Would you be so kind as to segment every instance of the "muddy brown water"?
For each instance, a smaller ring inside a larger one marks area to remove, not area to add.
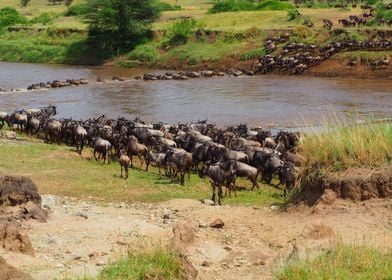
[[[236,78],[230,77],[202,79],[196,79],[185,81],[158,81],[154,82],[136,81],[132,77],[148,72],[160,72],[159,70],[137,69],[117,69],[110,67],[83,67],[56,65],[9,63],[0,62],[0,89],[24,88],[33,83],[70,78],[86,78],[95,82],[97,75],[107,79],[117,74],[131,80],[124,82],[94,83],[84,86],[16,93],[0,93],[0,111],[9,111],[22,108],[33,108],[53,104],[58,106],[59,117],[71,117],[75,119],[92,117],[104,114],[110,117],[122,116],[132,118],[139,116],[147,120],[172,123],[196,121],[200,119],[207,119],[220,125],[229,124],[248,123],[256,125],[267,125],[279,127],[300,126],[306,118],[306,124],[317,122],[335,115],[354,115],[361,118],[372,116],[383,118],[392,118],[392,80],[365,80],[318,78],[299,76],[261,76]]]

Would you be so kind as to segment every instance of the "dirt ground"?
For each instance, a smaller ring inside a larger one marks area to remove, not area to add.
[[[42,204],[49,206],[52,212],[46,224],[31,220],[22,225],[28,233],[35,251],[35,257],[0,250],[0,255],[11,265],[28,273],[35,279],[72,279],[77,277],[97,275],[105,265],[118,259],[129,250],[135,249],[142,244],[148,243],[153,245],[169,243],[173,236],[173,227],[180,221],[186,220],[196,231],[194,240],[185,245],[185,253],[198,272],[198,279],[270,279],[281,263],[288,258],[302,257],[319,252],[320,249],[327,247],[336,240],[347,242],[364,243],[376,246],[392,247],[392,200],[371,200],[357,204],[338,200],[332,205],[321,205],[311,208],[300,206],[284,211],[269,207],[262,208],[221,206],[211,206],[196,200],[179,199],[157,204],[147,204],[135,203],[131,204],[117,203],[103,206],[84,201],[45,195]],[[208,225],[217,218],[222,219],[225,225],[220,229],[214,229]]]

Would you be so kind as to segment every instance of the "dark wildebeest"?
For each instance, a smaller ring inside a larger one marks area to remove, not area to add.
[[[55,142],[58,144],[60,143],[62,130],[62,125],[60,121],[53,119],[49,119],[46,124],[44,128],[45,136],[45,138],[53,143]]]
[[[133,167],[133,157],[134,155],[138,156],[138,157],[141,162],[141,167],[143,167],[143,162],[146,161],[148,152],[148,149],[146,145],[140,144],[135,136],[132,135],[128,137],[127,154],[130,158],[131,163],[131,167]],[[146,163],[146,171],[148,167]]]
[[[106,158],[107,160],[108,165],[110,162],[110,157],[111,143],[107,140],[104,139],[100,137],[95,137],[93,140],[94,157],[96,161],[100,161],[98,160],[103,159],[103,163],[105,163]],[[96,154],[98,153],[98,158],[97,158]]]
[[[212,201],[216,202],[215,198],[216,194],[216,188],[218,188],[218,204],[221,205],[222,201],[222,187],[224,184],[228,188],[230,188],[230,185],[233,180],[235,181],[235,172],[234,167],[235,161],[223,163],[218,163],[211,165],[208,161],[199,173],[199,178],[203,178],[206,176],[210,178],[212,190]]]
[[[166,152],[166,153],[164,161],[167,166],[172,168],[174,171],[173,178],[177,177],[178,174],[180,174],[180,184],[184,186],[184,181],[185,173],[188,173],[188,177],[190,177],[190,170],[192,166],[193,162],[192,154],[185,151],[186,150],[178,149],[171,149]]]
[[[148,171],[149,165],[151,165],[157,167],[159,172],[159,176],[161,177],[161,168],[164,168],[166,173],[165,162],[165,158],[166,154],[164,153],[160,153],[148,152],[147,156],[146,165],[146,171]]]
[[[19,112],[14,112],[10,115],[8,119],[10,127],[11,127],[16,124],[19,131],[21,131],[25,130],[27,122],[27,114],[23,111],[17,111]]]
[[[123,169],[125,173],[124,179],[126,179],[128,178],[129,166],[130,162],[130,158],[124,152],[120,151],[119,162],[121,170],[121,178],[123,178]]]
[[[3,128],[5,123],[8,122],[9,115],[7,114],[9,113],[1,112],[0,113],[0,131],[2,135],[2,128]]]
[[[84,145],[85,142],[88,134],[85,128],[79,124],[75,126],[73,130],[74,139],[75,145],[76,143],[76,148],[80,155],[81,155]]]
[[[33,114],[28,114],[27,117],[27,121],[26,128],[25,128],[27,135],[30,130],[31,135],[35,135],[38,134],[40,127],[40,120],[32,115]],[[34,134],[33,131],[33,130],[35,130]]]

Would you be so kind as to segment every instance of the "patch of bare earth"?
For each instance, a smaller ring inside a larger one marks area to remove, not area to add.
[[[347,242],[363,242],[373,245],[392,246],[392,200],[370,200],[359,203],[337,200],[332,206],[321,202],[314,207],[296,205],[283,212],[270,207],[260,208],[224,206],[209,206],[196,200],[178,199],[158,204],[124,203],[101,206],[93,203],[48,195],[43,197],[43,205],[50,207],[51,213],[46,223],[30,220],[23,223],[23,228],[28,234],[35,252],[35,256],[0,250],[0,254],[6,259],[9,264],[26,272],[36,279],[49,279],[89,275],[94,276],[107,264],[120,258],[129,250],[136,250],[141,243],[162,244],[174,241],[181,248],[187,259],[197,272],[197,279],[270,279],[282,260],[316,253],[322,248],[327,247],[337,239]],[[224,224],[222,228],[212,228],[210,224],[220,218]]]

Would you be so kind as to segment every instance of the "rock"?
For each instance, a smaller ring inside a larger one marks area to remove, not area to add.
[[[9,139],[16,139],[16,132],[12,131],[6,131],[6,138]]]
[[[199,222],[199,228],[204,228],[208,227],[208,224],[204,222]]]
[[[13,223],[4,222],[0,224],[0,247],[4,248],[5,250],[23,253],[25,254],[34,255],[34,251],[32,247],[31,243],[27,235],[22,230],[19,226]]]
[[[223,228],[224,224],[224,223],[221,219],[217,219],[213,221],[210,225],[211,228],[215,228],[218,229]]]
[[[178,242],[182,244],[187,244],[192,243],[195,237],[196,229],[195,225],[191,222],[188,220],[181,220],[174,225],[173,229],[174,239]]]
[[[55,268],[65,268],[64,264],[60,263],[57,263],[55,266]]]
[[[209,263],[207,261],[203,261],[201,265],[201,266],[205,267],[209,267]]]
[[[42,195],[41,198],[42,199],[41,203],[42,207],[47,207],[45,208],[53,209],[57,204],[57,197],[54,195]]]
[[[86,219],[88,219],[88,217],[87,213],[83,212],[78,212],[74,215],[82,217]]]
[[[201,203],[212,206],[216,204],[211,200],[207,199],[204,199],[200,201],[203,202]]]
[[[27,274],[7,264],[3,258],[1,256],[0,259],[0,279],[3,280],[33,280],[33,278]]]
[[[105,264],[105,262],[103,261],[97,261],[96,264],[96,266],[104,266]]]
[[[27,219],[32,218],[37,220],[40,222],[46,222],[48,215],[47,211],[41,208],[32,202],[30,201],[24,205],[22,211],[24,220],[25,219]]]
[[[38,192],[36,185],[30,179],[26,177],[16,176],[9,176],[0,174],[0,206],[15,206],[26,203],[30,201],[39,206],[41,206],[41,198]]]

